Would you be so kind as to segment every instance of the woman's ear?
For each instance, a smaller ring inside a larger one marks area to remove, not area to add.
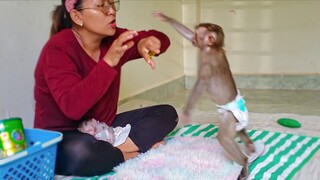
[[[76,24],[82,27],[83,25],[83,23],[82,16],[80,12],[74,9],[72,11],[71,9],[70,16],[71,20]]]

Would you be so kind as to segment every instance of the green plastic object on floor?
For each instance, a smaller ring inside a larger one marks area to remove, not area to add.
[[[279,124],[286,127],[293,128],[299,128],[301,127],[301,123],[294,119],[288,118],[280,118],[279,120],[278,118],[278,122],[277,120],[278,124]]]

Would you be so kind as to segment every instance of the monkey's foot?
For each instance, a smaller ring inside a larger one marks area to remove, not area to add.
[[[244,166],[241,171],[239,177],[238,175],[238,180],[244,180],[248,178],[249,173],[248,166]]]
[[[255,148],[255,152],[249,154],[248,157],[248,163],[249,165],[253,162],[261,155],[262,155],[265,150],[265,146],[263,142],[259,141],[255,142],[254,141]]]

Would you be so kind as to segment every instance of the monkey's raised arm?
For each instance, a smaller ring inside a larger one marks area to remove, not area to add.
[[[153,16],[158,18],[162,21],[169,23],[173,28],[185,38],[191,42],[192,42],[192,40],[195,35],[195,33],[191,30],[176,20],[172,18],[167,16],[164,14],[160,12],[155,11],[154,13],[153,11]]]

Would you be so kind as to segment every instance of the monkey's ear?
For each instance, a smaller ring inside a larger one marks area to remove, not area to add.
[[[216,33],[212,32],[211,31],[208,35],[208,40],[207,44],[210,46],[212,46],[217,40],[216,36],[217,38]]]

